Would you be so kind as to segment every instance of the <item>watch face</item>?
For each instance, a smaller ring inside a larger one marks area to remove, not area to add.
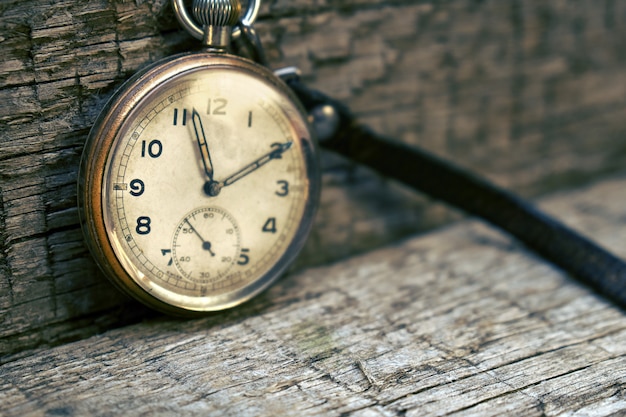
[[[283,271],[302,246],[311,224],[318,193],[316,152],[305,117],[284,86],[263,69],[238,58],[203,54],[185,56],[152,68],[132,81],[114,98],[91,133],[83,161],[84,191],[83,216],[88,239],[98,261],[113,281],[139,299],[154,307],[171,312],[218,310],[239,304],[262,290]]]

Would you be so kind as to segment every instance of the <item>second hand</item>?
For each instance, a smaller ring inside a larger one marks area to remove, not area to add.
[[[212,246],[210,242],[205,240],[193,226],[189,221],[190,220],[186,219],[185,220],[191,229],[198,237],[202,242],[202,248],[207,251],[212,255],[210,256],[215,256],[215,255],[211,249],[211,245]]]

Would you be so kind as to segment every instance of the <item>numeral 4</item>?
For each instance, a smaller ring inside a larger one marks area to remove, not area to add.
[[[276,223],[276,219],[275,217],[271,217],[267,219],[262,228],[262,231],[265,232],[271,233],[275,233],[277,232]]]

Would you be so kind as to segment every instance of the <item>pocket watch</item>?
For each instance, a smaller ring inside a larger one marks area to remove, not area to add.
[[[289,88],[270,70],[249,60],[227,52],[234,27],[241,15],[241,6],[237,0],[193,1],[194,22],[186,13],[181,0],[175,0],[175,12],[194,36],[201,37],[205,47],[202,52],[180,54],[158,62],[136,74],[115,93],[97,119],[86,142],[79,174],[79,199],[81,222],[87,245],[105,275],[122,290],[150,307],[172,314],[189,315],[229,308],[244,302],[268,287],[287,267],[302,247],[310,229],[319,197],[318,147],[305,112]],[[258,9],[258,1],[251,1],[243,20],[244,24],[251,24]]]

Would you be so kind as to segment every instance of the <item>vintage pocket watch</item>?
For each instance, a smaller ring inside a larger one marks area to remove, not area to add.
[[[223,309],[237,305],[261,292],[283,272],[303,246],[312,222],[319,195],[319,178],[316,142],[304,111],[293,94],[279,78],[266,68],[246,59],[227,53],[232,28],[239,19],[241,7],[236,0],[194,1],[195,23],[185,12],[181,0],[176,0],[174,9],[180,19],[201,35],[206,48],[203,52],[182,54],[160,61],[135,75],[111,98],[90,132],[81,161],[79,191],[81,222],[88,246],[101,269],[122,290],[151,307],[173,314],[193,314]],[[258,8],[258,2],[251,2],[245,17],[251,23]]]

